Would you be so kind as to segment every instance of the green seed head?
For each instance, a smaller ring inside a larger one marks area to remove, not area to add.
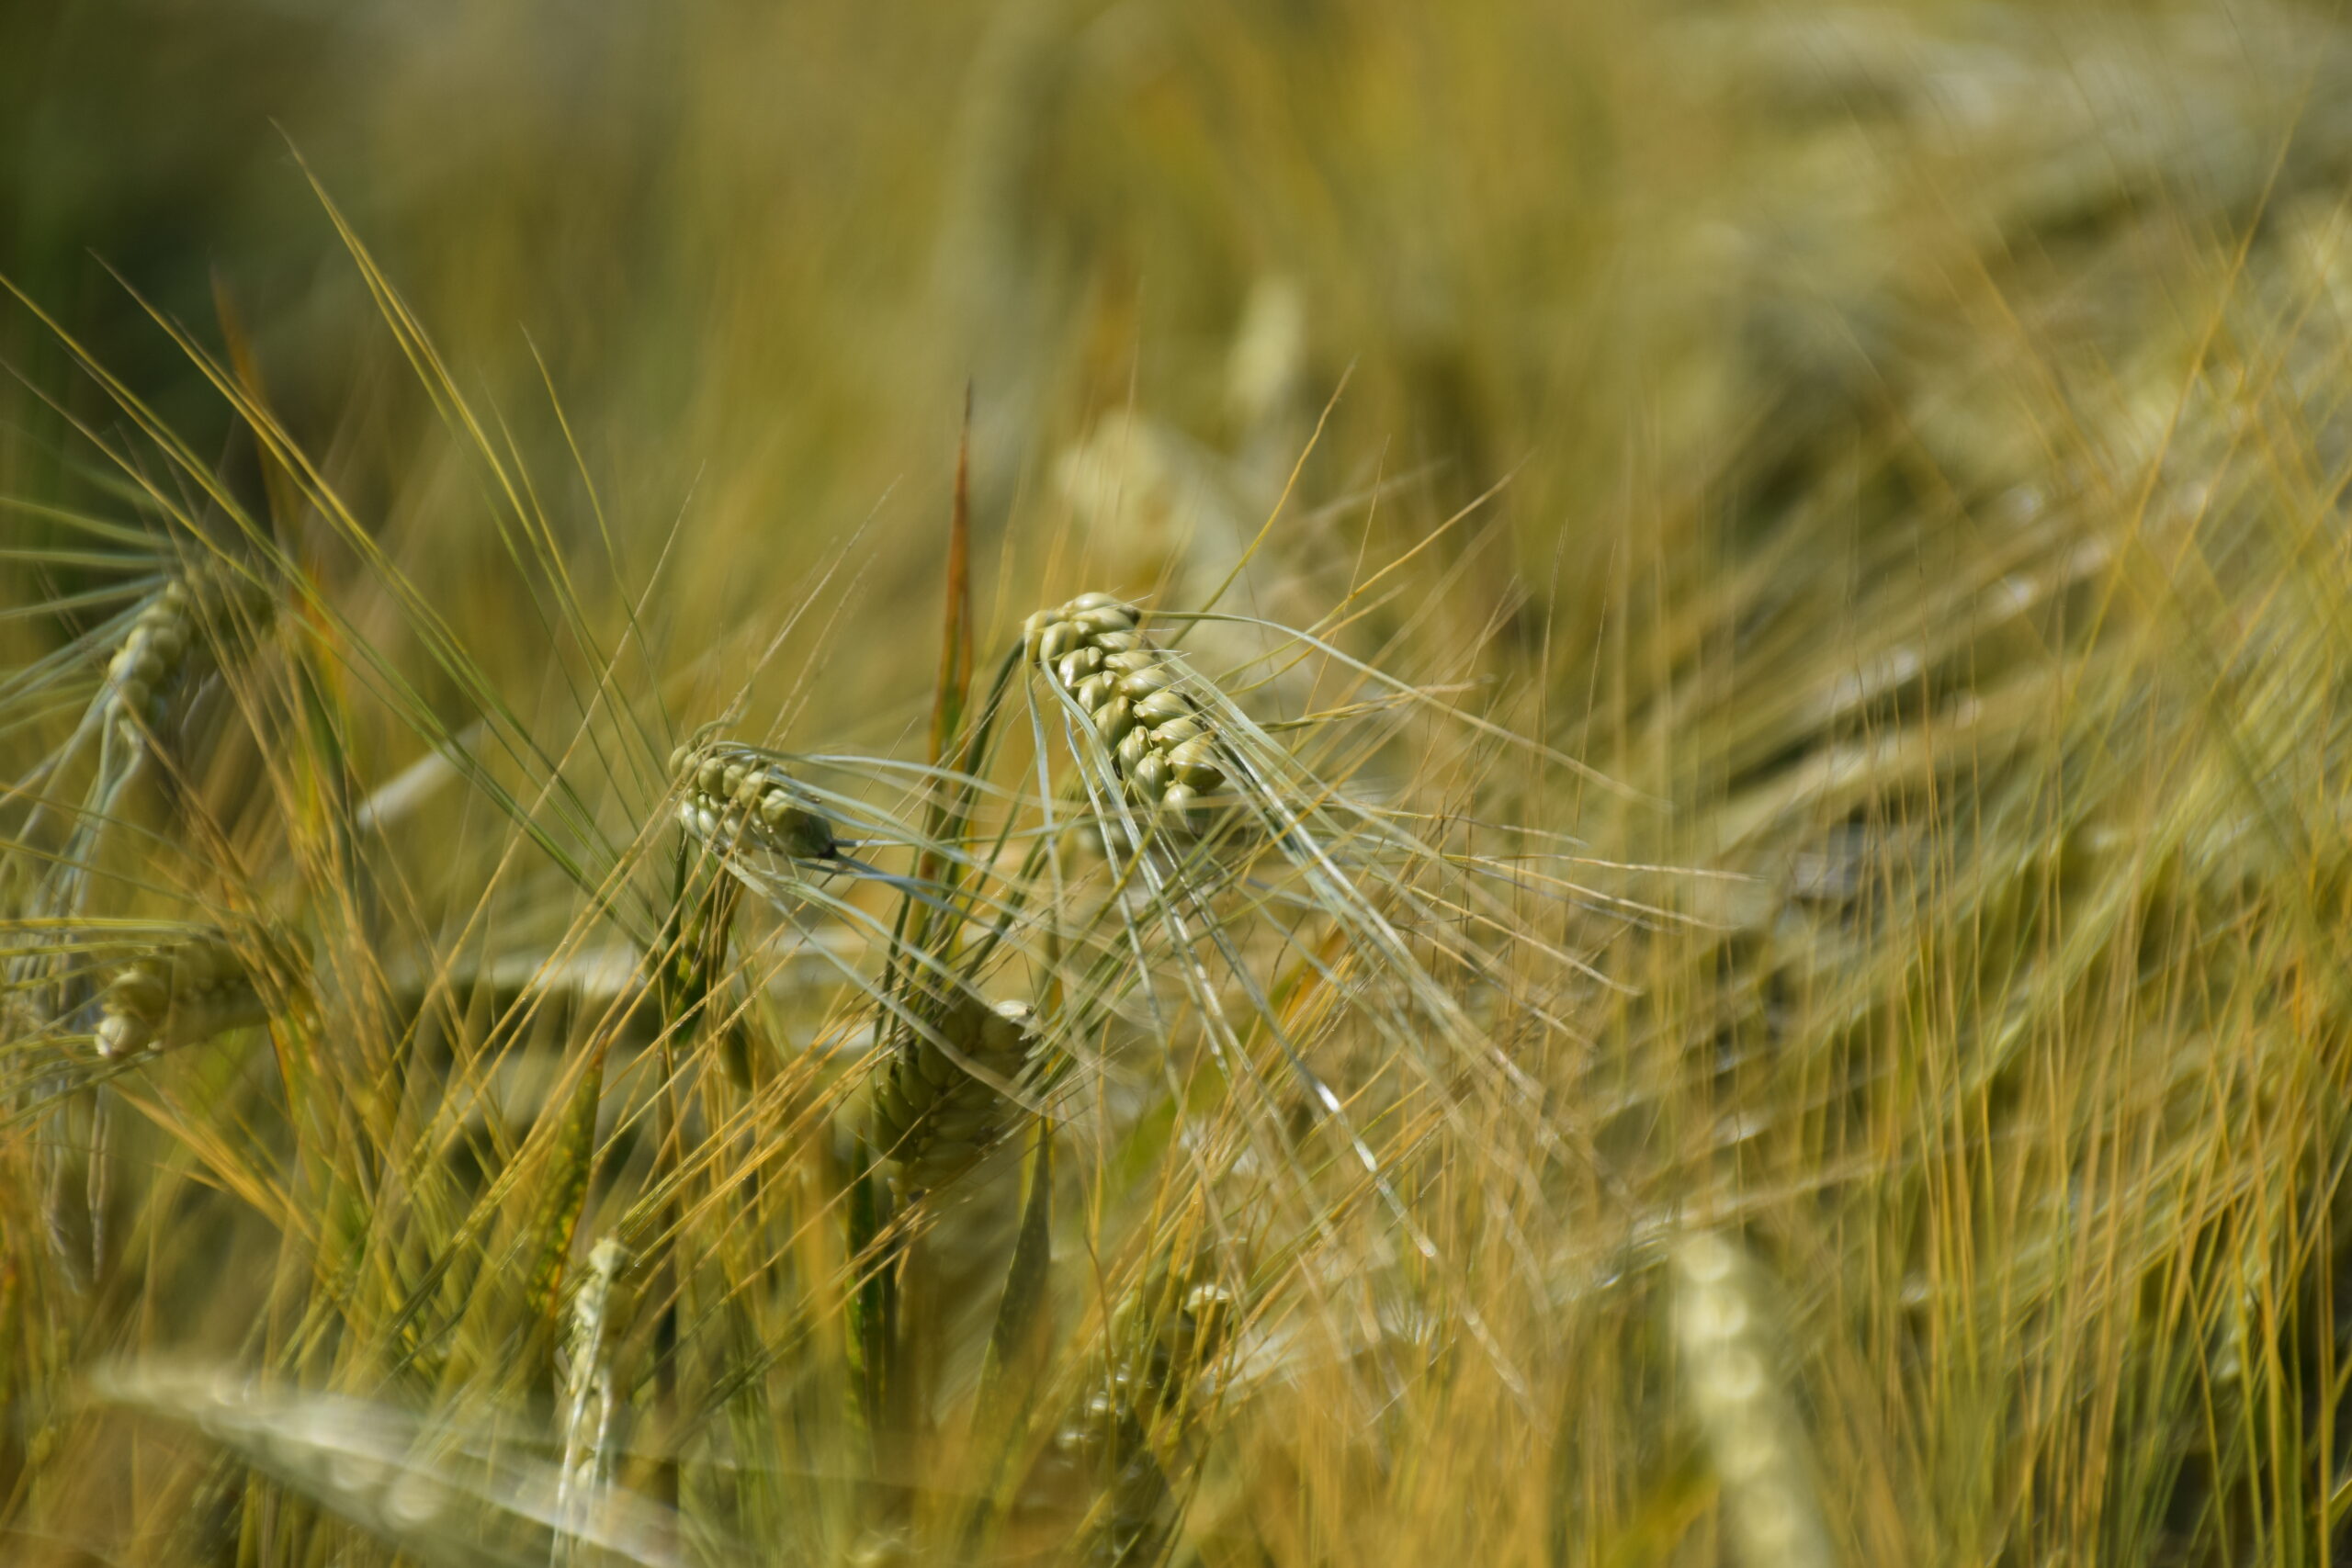
[[[1036,1021],[1025,1003],[988,1003],[966,994],[933,1006],[928,1025],[962,1062],[922,1035],[910,1035],[878,1074],[871,1095],[873,1140],[877,1150],[893,1163],[900,1189],[914,1195],[943,1186],[997,1145],[1021,1111],[998,1086],[1020,1078],[1034,1045]],[[963,1062],[984,1070],[988,1077],[975,1076]]]
[[[1086,712],[1131,800],[1177,827],[1198,832],[1212,816],[1202,799],[1226,791],[1228,773],[1218,759],[1216,717],[1185,687],[1185,670],[1179,657],[1151,646],[1138,629],[1139,616],[1134,609],[1102,594],[1088,594],[1030,617],[1023,633],[1028,655],[1048,679]]]
[[[838,852],[832,824],[807,798],[783,769],[763,755],[718,740],[673,755],[676,772],[686,780],[678,818],[694,836],[720,846],[744,845],[798,860],[828,860]]]

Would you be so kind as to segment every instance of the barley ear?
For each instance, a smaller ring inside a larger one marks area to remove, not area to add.
[[[1673,1325],[1686,1396],[1722,1488],[1727,1531],[1741,1560],[1756,1568],[1834,1568],[1834,1557],[1814,1484],[1807,1438],[1774,1372],[1772,1350],[1748,1269],[1730,1241],[1703,1231],[1682,1239],[1671,1253]]]
[[[187,570],[167,582],[138,611],[107,666],[106,686],[100,699],[107,725],[135,733],[160,719],[163,702],[189,664],[191,655],[205,636],[224,643],[239,634],[246,623],[268,614],[272,600],[266,591],[225,564],[214,563]]]
[[[741,745],[718,739],[678,748],[669,760],[679,788],[678,822],[690,837],[717,852],[742,849],[762,850],[793,860],[826,861],[838,854],[833,825],[808,792],[774,761]]]
[[[1154,646],[1141,629],[1141,612],[1105,594],[1089,593],[1030,617],[1023,629],[1023,654],[1054,689],[1083,713],[1105,762],[1132,805],[1165,828],[1196,835],[1207,831],[1216,819],[1213,807],[1240,771],[1231,763],[1216,714],[1198,696],[1198,681],[1178,654]]]
[[[961,991],[928,1011],[933,1040],[907,1031],[875,1077],[869,1090],[870,1134],[875,1149],[890,1166],[894,1186],[910,1201],[948,1184],[1000,1144],[1023,1112],[998,1086],[1018,1083],[1030,1065],[1037,1033],[1035,1014],[1024,1001],[989,1002]],[[988,1075],[985,1078],[967,1069],[967,1062]]]
[[[1160,1268],[1151,1271],[1114,1316],[1105,1374],[1056,1438],[1057,1460],[1090,1472],[1095,1498],[1082,1533],[1085,1561],[1107,1563],[1146,1563],[1160,1562],[1182,1520],[1204,1408],[1213,1389],[1211,1371],[1226,1353],[1238,1321],[1238,1302],[1228,1287],[1198,1277],[1197,1269]]]
[[[557,1500],[558,1527],[561,1532],[555,1568],[566,1568],[579,1560],[579,1547],[613,1486],[617,1454],[616,1438],[621,1393],[615,1368],[615,1352],[627,1326],[628,1313],[622,1282],[629,1254],[616,1237],[607,1235],[591,1250],[583,1275],[573,1295],[561,1371],[564,1392],[563,1452]]]
[[[267,1021],[271,1011],[264,976],[273,973],[282,984],[307,965],[307,947],[298,937],[265,935],[258,944],[258,962],[250,962],[222,932],[200,932],[177,942],[161,944],[142,952],[120,967],[98,999],[100,1017],[95,1034],[102,1055],[122,1057],[200,1043],[230,1030]]]

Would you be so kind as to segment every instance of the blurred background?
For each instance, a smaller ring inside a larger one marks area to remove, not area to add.
[[[899,592],[931,573],[966,384],[976,389],[979,525],[1128,591],[1215,582],[1271,510],[1320,412],[1347,379],[1258,579],[1332,583],[1486,498],[1439,554],[1478,590],[1471,631],[1590,652],[1611,601],[1802,525],[1808,574],[1830,584],[1894,558],[1855,536],[1899,525],[1910,561],[2045,504],[2054,441],[2121,470],[2143,459],[2246,238],[2274,239],[2329,276],[2346,137],[2343,33],[2330,6],[1671,6],[1476,0],[1453,5],[1030,0],[942,6],[92,1],[11,6],[0,21],[0,270],[166,416],[237,464],[220,400],[141,306],[214,344],[245,333],[268,400],[402,554],[468,583],[496,551],[488,528],[457,526],[468,481],[321,200],[337,204],[467,389],[495,408],[576,527],[592,482],[638,573],[677,530],[671,585],[730,619],[779,602],[827,547],[862,536],[869,587]],[[64,425],[99,405],[47,329],[9,310],[0,462],[15,492],[70,492]],[[896,671],[837,670],[844,714]]]
[[[518,424],[545,421],[538,358],[617,517],[651,537],[684,510],[700,541],[777,540],[774,566],[873,515],[885,534],[936,514],[964,382],[977,385],[989,525],[1012,510],[1142,508],[1158,487],[1182,532],[1255,525],[1344,369],[1357,367],[1310,489],[1319,502],[1385,478],[1414,496],[1405,533],[1511,478],[1487,514],[1510,524],[1491,568],[1572,595],[1622,542],[1628,513],[1677,504],[1748,459],[1751,481],[1798,443],[1848,440],[1933,379],[1950,402],[1999,355],[2126,354],[2149,323],[2092,278],[2139,283],[2129,257],[2083,255],[2163,206],[2164,260],[2231,244],[2259,212],[2284,220],[2337,172],[2341,43],[2328,7],[1657,6],[1602,4],[1172,5],[1043,0],[961,7],[92,2],[8,8],[0,265],[142,391],[201,407],[191,368],[139,315],[130,288],[212,341],[222,295],[243,314],[275,400],[310,441],[354,443],[410,509],[431,496],[385,383],[395,350],[296,160],[306,160],[469,384],[488,389]],[[1974,502],[2003,433],[1948,431],[1924,454]],[[13,313],[9,357],[54,393],[58,352]],[[2031,320],[1999,319],[2054,265],[2068,282]],[[40,418],[15,411],[11,469],[41,440]],[[1088,473],[1087,450],[1151,479]]]

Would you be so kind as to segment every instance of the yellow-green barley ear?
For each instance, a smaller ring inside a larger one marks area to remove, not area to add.
[[[1747,1263],[1723,1235],[1702,1232],[1683,1238],[1670,1253],[1673,1325],[1686,1402],[1700,1429],[1722,1490],[1726,1530],[1742,1562],[1827,1568],[1835,1562],[1814,1481],[1810,1442],[1776,1372],[1774,1350]]]
[[[296,982],[307,967],[307,946],[299,936],[263,936],[257,954],[247,956],[222,933],[206,932],[142,952],[121,967],[98,998],[100,1018],[96,1032],[100,1053],[113,1058],[199,1043],[232,1029],[266,1022],[271,1015],[271,995]]]
[[[890,1167],[894,1185],[909,1199],[944,1186],[995,1147],[1025,1113],[1001,1086],[1017,1086],[1029,1066],[1036,1038],[1036,1017],[1026,1002],[989,1001],[961,992],[929,1011],[928,1025],[952,1052],[911,1031],[901,1035],[888,1060],[875,1076],[869,1089],[869,1132],[875,1150]]]
[[[618,1423],[625,1393],[616,1372],[615,1358],[630,1316],[624,1278],[630,1257],[617,1237],[607,1235],[593,1247],[573,1296],[560,1371],[564,1394],[563,1450],[556,1502],[557,1526],[562,1533],[558,1565],[594,1559],[580,1552],[585,1538],[591,1537],[613,1485],[617,1457]]]
[[[194,567],[167,582],[138,612],[107,666],[106,686],[100,700],[107,724],[135,731],[159,719],[164,700],[189,666],[191,654],[208,638],[217,647],[242,637],[249,626],[268,616],[275,601],[264,586],[222,563]]]
[[[671,759],[673,773],[680,780],[679,822],[689,835],[718,851],[742,848],[763,850],[795,860],[829,860],[838,853],[833,824],[803,787],[773,761],[746,748],[723,741],[708,741],[675,750]]]
[[[1088,593],[1030,617],[1023,626],[1023,655],[1053,686],[1083,713],[1126,797],[1142,814],[1173,831],[1205,833],[1238,773],[1226,752],[1215,714],[1193,692],[1198,681],[1179,655],[1153,645],[1141,629],[1141,611],[1103,593]]]

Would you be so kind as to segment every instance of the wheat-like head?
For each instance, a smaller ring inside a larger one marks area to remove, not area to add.
[[[871,1132],[876,1148],[892,1164],[899,1187],[911,1195],[943,1187],[1001,1142],[1022,1112],[1001,1086],[1015,1085],[1030,1064],[1037,1035],[1037,1018],[1026,1002],[989,1002],[968,993],[957,993],[929,1021],[938,1041],[910,1033],[878,1073],[871,1091]]]
[[[151,948],[121,966],[98,999],[100,1018],[96,1032],[101,1054],[113,1057],[200,1043],[232,1029],[262,1023],[271,1016],[271,1004],[254,968],[225,936],[217,932],[199,932],[177,942]],[[269,937],[264,967],[291,968],[299,942]]]
[[[1672,1252],[1674,1326],[1689,1400],[1724,1491],[1727,1523],[1742,1560],[1753,1564],[1826,1565],[1834,1561],[1807,1463],[1810,1446],[1772,1371],[1771,1347],[1742,1258],[1730,1242],[1703,1231],[1683,1239]]]
[[[224,648],[240,639],[250,624],[268,614],[274,601],[262,586],[224,563],[188,565],[168,580],[138,607],[107,666],[107,678],[96,707],[111,726],[141,726],[154,723],[171,689],[190,667],[191,656],[202,647]]]
[[[1215,716],[1187,687],[1192,674],[1179,655],[1153,645],[1141,630],[1137,609],[1097,592],[1031,616],[1023,630],[1024,651],[1052,683],[1085,713],[1132,802],[1156,813],[1170,826],[1203,832],[1211,819],[1206,804],[1226,790],[1231,772],[1221,753]]]
[[[671,757],[672,770],[682,784],[678,814],[680,824],[689,834],[716,848],[752,847],[798,860],[828,860],[838,851],[832,823],[799,784],[773,761],[748,749],[721,740],[678,748]]]

